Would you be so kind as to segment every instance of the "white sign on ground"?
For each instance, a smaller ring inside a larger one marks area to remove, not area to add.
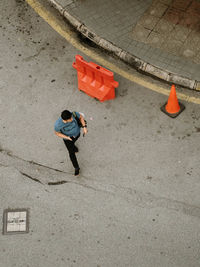
[[[3,221],[3,234],[7,234],[22,233],[28,233],[29,228],[28,227],[28,216],[29,214],[27,209],[17,209],[11,210],[6,209],[8,210],[4,210]]]

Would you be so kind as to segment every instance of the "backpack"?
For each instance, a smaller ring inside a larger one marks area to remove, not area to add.
[[[79,127],[82,128],[83,128],[83,127],[80,120],[77,116],[75,111],[73,112],[72,113],[75,118],[77,122]],[[80,116],[81,114],[84,119],[85,125],[87,128],[87,120],[86,122],[84,114],[79,112],[80,114]]]

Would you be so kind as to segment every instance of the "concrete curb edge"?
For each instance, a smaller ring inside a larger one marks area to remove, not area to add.
[[[97,45],[105,50],[114,54],[118,57],[123,61],[127,63],[139,71],[141,71],[162,80],[194,90],[200,91],[200,81],[195,80],[184,77],[171,72],[169,72],[153,65],[129,53],[118,47],[106,39],[102,38],[92,31],[83,23],[69,13],[66,8],[61,5],[55,0],[46,0],[49,4],[59,11],[60,14],[65,17],[70,24],[79,32],[84,36],[89,39]]]

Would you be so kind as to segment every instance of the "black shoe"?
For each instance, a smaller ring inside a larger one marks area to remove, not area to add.
[[[75,153],[80,151],[78,149],[76,146],[75,146],[74,145],[75,149]]]
[[[75,176],[79,175],[79,172],[80,168],[75,168],[75,173],[74,174]]]

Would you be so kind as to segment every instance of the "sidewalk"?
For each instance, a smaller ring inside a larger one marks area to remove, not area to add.
[[[116,0],[109,1],[103,0],[99,1],[89,0],[46,0],[59,10],[62,15],[79,31],[100,46],[114,53],[120,58],[133,66],[137,69],[170,82],[193,89],[200,90],[200,0],[146,0],[142,1],[134,0],[126,0],[122,1]]]

